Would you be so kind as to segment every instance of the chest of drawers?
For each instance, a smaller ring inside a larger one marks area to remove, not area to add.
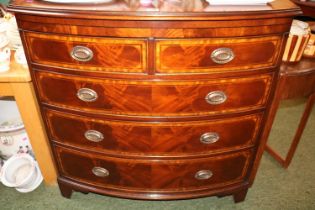
[[[37,0],[31,2],[13,0],[8,9],[15,12],[28,61],[58,171],[58,182],[63,196],[70,198],[72,191],[91,192],[128,198],[159,200],[194,198],[214,195],[218,196],[233,195],[236,202],[244,200],[248,189],[253,183],[266,140],[263,138],[276,83],[283,49],[293,16],[299,14],[299,9],[287,0],[275,0],[272,4],[264,6],[238,7],[211,6],[204,0],[187,1],[156,1],[154,5],[141,6],[139,1],[114,1],[108,4],[82,5],[55,4]]]

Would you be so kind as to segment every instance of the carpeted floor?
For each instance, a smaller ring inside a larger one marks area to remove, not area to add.
[[[174,201],[139,201],[115,198],[91,194],[86,195],[75,192],[70,200],[61,197],[57,187],[47,187],[43,185],[35,191],[31,193],[25,194],[18,193],[15,189],[6,188],[0,184],[0,210],[14,209],[19,210],[29,209],[32,210],[61,210],[65,209],[70,210],[86,210],[90,209],[97,210],[122,210],[126,209],[131,210],[144,210],[148,209],[153,210],[189,210],[214,210],[218,209],[225,210],[233,209],[240,210],[311,210],[315,209],[315,110],[313,110],[311,118],[304,133],[303,137],[293,161],[288,170],[282,169],[268,154],[264,154],[256,180],[253,186],[249,191],[245,202],[234,204],[232,197],[219,198],[215,197],[190,200]],[[282,104],[277,116],[276,122],[270,138],[270,144],[284,152],[293,136],[296,125],[304,106],[301,101],[290,101]]]

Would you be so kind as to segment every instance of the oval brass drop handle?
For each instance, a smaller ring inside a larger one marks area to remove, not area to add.
[[[219,141],[220,137],[220,135],[218,133],[214,132],[210,132],[206,133],[205,132],[202,136],[201,134],[200,141],[201,143],[206,144],[212,144],[218,141]]]
[[[227,99],[227,95],[222,91],[213,91],[209,93],[205,98],[206,102],[212,105],[218,105],[224,103]]]
[[[94,167],[92,170],[92,172],[95,176],[100,177],[108,177],[109,175],[109,171],[107,169],[100,167]]]
[[[209,170],[201,170],[199,171],[195,174],[195,178],[198,180],[205,180],[209,179],[213,176],[213,172]]]
[[[104,137],[102,133],[98,131],[94,130],[89,130],[87,131],[86,131],[84,135],[87,140],[93,142],[99,142],[103,141]]]
[[[231,48],[218,48],[211,53],[211,57],[212,61],[218,64],[224,64],[228,63],[234,59],[235,57],[235,55]]]
[[[77,91],[77,97],[81,100],[85,102],[92,102],[97,100],[98,96],[98,95],[94,90],[87,88],[82,88]]]
[[[70,54],[72,58],[78,61],[85,62],[90,61],[93,57],[93,51],[87,47],[83,46],[76,46],[71,50]]]

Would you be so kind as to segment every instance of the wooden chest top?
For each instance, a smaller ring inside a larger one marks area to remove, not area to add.
[[[140,4],[140,0],[115,0],[111,3],[87,4],[62,4],[50,3],[40,0],[32,0],[28,1],[22,0],[13,0],[9,5],[9,10],[20,13],[53,16],[64,16],[80,18],[105,19],[138,20],[167,20],[171,19],[186,20],[220,20],[243,19],[258,19],[264,17],[286,17],[295,15],[301,12],[299,8],[288,0],[276,0],[268,5],[258,6],[212,6],[205,0],[184,0],[178,1],[158,0],[154,0],[151,6],[143,6]]]

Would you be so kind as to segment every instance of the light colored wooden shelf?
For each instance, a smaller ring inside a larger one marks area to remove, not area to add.
[[[31,81],[31,77],[28,68],[23,67],[22,65],[15,62],[14,57],[14,53],[12,53],[11,59],[10,70],[6,72],[0,72],[0,82],[29,82]]]
[[[10,70],[6,72],[0,73],[0,96],[13,96],[15,99],[19,109],[23,122],[38,163],[39,165],[46,184],[52,185],[56,184],[56,180],[57,176],[55,167],[53,162],[48,140],[44,127],[40,113],[30,74],[27,67],[26,68],[21,65],[14,62],[13,56],[12,55]]]

